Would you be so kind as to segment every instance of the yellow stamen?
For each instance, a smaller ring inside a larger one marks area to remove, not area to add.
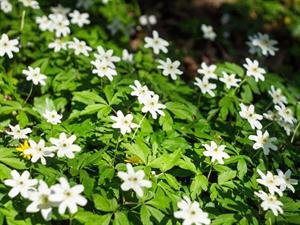
[[[22,142],[18,148],[16,148],[17,152],[19,152],[22,157],[26,159],[31,159],[32,156],[29,154],[24,154],[24,152],[25,150],[30,148],[30,147],[27,140],[26,139],[22,145]]]

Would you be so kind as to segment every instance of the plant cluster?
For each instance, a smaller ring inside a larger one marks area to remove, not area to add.
[[[191,82],[183,81],[184,69],[174,45],[153,28],[160,21],[153,15],[140,15],[139,5],[121,0],[78,1],[76,5],[60,5],[49,7],[48,2],[32,0],[0,0],[0,114],[1,118],[0,153],[0,224],[17,225],[46,224],[99,224],[103,225],[156,224],[176,225],[226,224],[299,224],[300,219],[299,172],[299,134],[300,107],[297,94],[282,77],[271,72],[264,64],[264,58],[273,56],[278,52],[280,42],[261,32],[252,35],[244,42],[250,52],[241,65],[231,62],[212,63],[202,62],[197,71],[197,77]],[[211,26],[203,23],[198,29],[202,32],[202,40],[209,43],[218,41],[218,31]],[[129,50],[130,34],[142,31],[146,34],[135,50]]]

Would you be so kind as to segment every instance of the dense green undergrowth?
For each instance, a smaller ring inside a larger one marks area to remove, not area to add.
[[[300,158],[298,132],[300,116],[299,90],[280,76],[271,72],[264,64],[264,59],[277,52],[278,43],[267,45],[272,40],[268,36],[263,46],[248,42],[248,46],[253,50],[241,65],[230,62],[219,62],[214,65],[202,63],[199,67],[197,78],[188,83],[180,78],[185,76],[183,64],[177,49],[151,28],[157,22],[155,18],[142,17],[138,3],[126,3],[122,0],[100,1],[86,1],[76,5],[61,1],[64,7],[50,8],[47,1],[25,1],[0,0],[1,4],[12,4],[11,11],[1,5],[0,18],[0,143],[0,224],[17,225],[44,224],[121,224],[186,224],[300,224],[300,203],[298,179]],[[145,35],[135,51],[129,49],[130,38],[136,31]],[[203,42],[218,41],[210,28],[202,25]],[[88,16],[80,16],[74,12],[77,6],[80,12],[87,12]],[[259,43],[261,36],[254,34],[254,39]]]

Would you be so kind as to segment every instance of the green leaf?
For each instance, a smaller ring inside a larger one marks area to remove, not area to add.
[[[92,196],[93,192],[93,191],[95,180],[94,178],[90,176],[88,172],[84,170],[80,170],[80,180],[82,184],[84,187],[84,192],[87,197],[88,197]]]
[[[241,96],[244,102],[247,103],[251,103],[253,99],[253,97],[251,89],[249,85],[244,85],[242,86],[243,92],[242,90]]]
[[[246,161],[242,158],[240,160],[239,158],[237,165],[238,177],[241,179],[243,179],[244,175],[245,176],[247,172],[247,165]]]
[[[97,224],[105,225],[109,225],[111,218],[112,214],[98,215],[88,211],[82,211],[84,212],[79,212],[75,214],[75,219],[79,221],[79,222],[84,224],[87,225],[94,224],[96,220],[97,222]]]
[[[147,163],[148,160],[147,160],[149,153],[150,155],[151,149],[141,140],[139,139],[135,142],[137,143],[132,144],[126,143],[122,144],[122,147],[126,148],[130,153],[131,154],[137,156],[145,163]]]
[[[222,64],[218,64],[217,71],[220,75],[224,70],[224,72],[236,74],[240,77],[244,77],[244,69],[240,66],[236,64],[227,62],[226,62]]]
[[[2,148],[0,151],[0,162],[7,165],[8,166],[15,169],[26,169],[25,163],[18,158],[14,157],[15,156],[12,150],[13,149],[6,148]]]
[[[19,125],[22,127],[24,127],[28,124],[29,120],[25,112],[23,111],[19,111],[19,113],[16,118],[17,118],[18,122],[19,120]]]
[[[12,170],[3,164],[0,164],[0,180],[5,180],[3,179],[9,178],[11,177],[10,173],[11,171]]]
[[[163,177],[164,177],[164,178],[171,187],[176,190],[179,190],[181,186],[180,183],[178,183],[175,177],[170,174],[165,173]]]
[[[122,211],[119,211],[115,213],[115,217],[113,223],[113,225],[130,225],[129,221],[126,214]]]
[[[194,198],[201,193],[202,190],[205,191],[209,190],[208,189],[208,181],[206,177],[207,176],[202,175],[198,175],[196,176],[195,176],[191,184],[190,189],[192,197]]]
[[[167,109],[172,112],[175,116],[175,117],[180,119],[185,120],[193,121],[193,115],[194,115],[185,104],[177,102],[168,102],[166,105]]]
[[[146,208],[149,206],[142,205],[141,208],[140,213],[141,213],[140,217],[143,224],[146,225],[153,225],[153,224],[150,219],[151,215],[150,211]]]
[[[196,167],[189,157],[183,155],[181,160],[180,158],[177,165],[181,168],[184,169],[191,171],[195,173],[197,173],[197,171]]]
[[[80,115],[93,114],[99,111],[99,110],[103,110],[102,109],[107,107],[107,105],[101,104],[93,104],[86,106],[80,113]]]
[[[181,157],[182,154],[180,150],[177,150],[177,151],[171,154],[169,154],[165,153],[165,154],[153,160],[149,165],[149,166],[154,168],[158,168],[162,171],[165,172],[170,169],[177,165],[178,161]]]
[[[101,97],[96,93],[95,92],[87,91],[82,91],[78,92],[73,92],[73,101],[77,101],[83,103],[87,105],[95,104],[96,103],[100,103],[108,105],[107,104],[107,102]]]
[[[113,212],[117,210],[119,206],[117,200],[115,198],[111,199],[109,199],[103,196],[98,194],[94,194],[93,197],[93,199],[95,206],[96,209],[106,212]]]
[[[235,217],[235,214],[224,214],[217,216],[214,220],[213,218],[211,225],[229,225],[233,224],[238,221]]]
[[[218,176],[218,184],[222,185],[223,184],[227,181],[234,179],[236,176],[237,172],[232,170],[228,170],[223,172]]]

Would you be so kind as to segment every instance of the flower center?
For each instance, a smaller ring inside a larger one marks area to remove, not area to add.
[[[193,209],[191,212],[192,217],[193,216],[197,214],[196,213]]]
[[[128,180],[132,182],[137,182],[139,180],[135,177],[130,177]]]
[[[41,198],[41,205],[47,205],[49,202],[48,196],[46,195],[42,195]]]

